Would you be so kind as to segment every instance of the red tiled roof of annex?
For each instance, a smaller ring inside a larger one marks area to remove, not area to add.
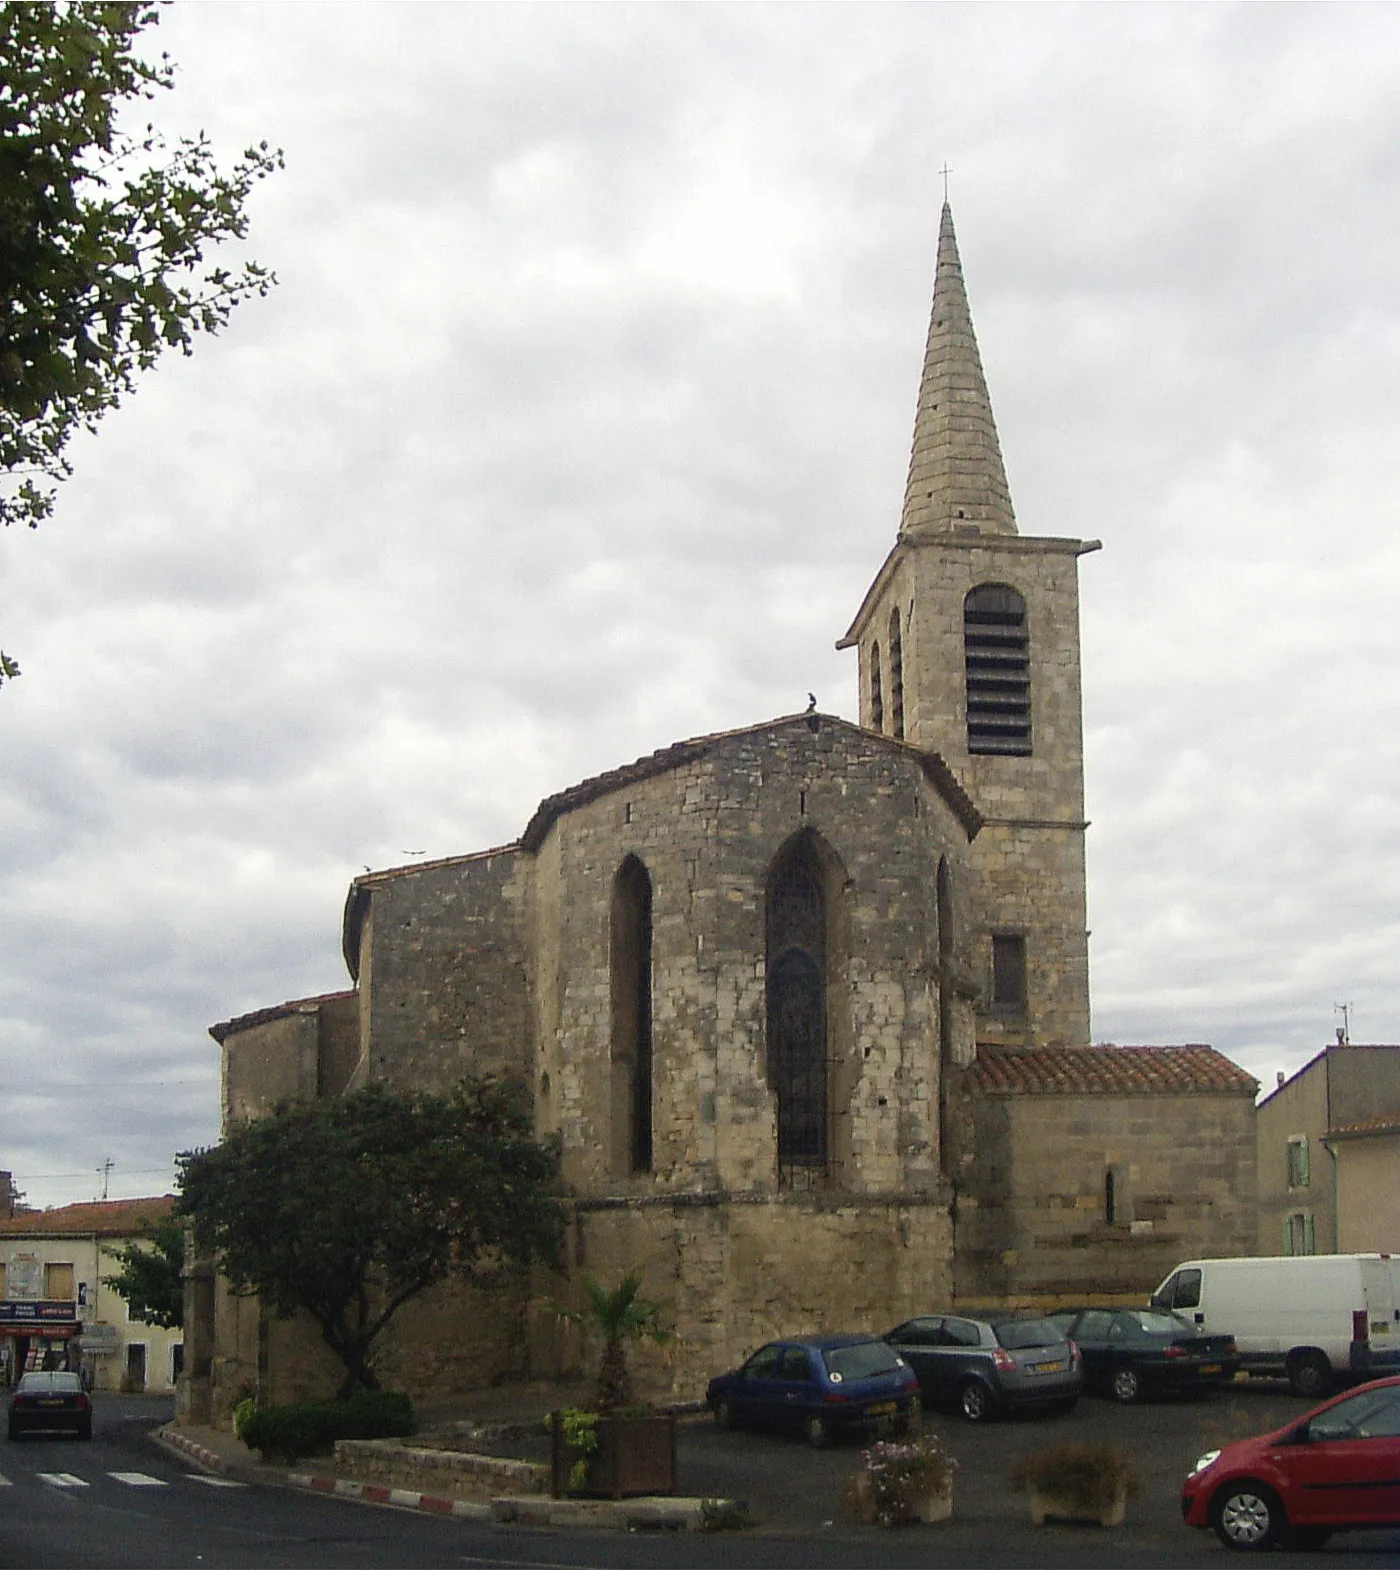
[[[144,1198],[77,1203],[45,1210],[18,1211],[14,1216],[0,1219],[0,1236],[99,1235],[113,1237],[134,1237],[144,1230],[144,1222],[164,1220],[172,1214],[176,1196],[168,1194]]]
[[[1347,1138],[1400,1133],[1400,1112],[1392,1111],[1375,1115],[1371,1118],[1345,1125],[1340,1125],[1329,1128],[1326,1138]]]
[[[1193,1044],[1169,1047],[1100,1045],[1091,1047],[1020,1050],[983,1047],[968,1073],[975,1088],[986,1093],[1073,1094],[1218,1093],[1254,1094],[1258,1087],[1256,1080],[1236,1064],[1208,1045]]]

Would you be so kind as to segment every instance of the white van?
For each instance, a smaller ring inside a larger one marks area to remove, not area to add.
[[[1151,1296],[1152,1306],[1171,1308],[1211,1332],[1234,1334],[1244,1370],[1286,1374],[1295,1393],[1310,1397],[1325,1395],[1339,1375],[1361,1380],[1400,1372],[1400,1259],[1379,1254],[1194,1259],[1178,1265]]]

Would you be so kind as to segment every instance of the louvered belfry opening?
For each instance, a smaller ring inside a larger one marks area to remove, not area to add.
[[[767,1035],[768,1083],[776,1093],[778,1120],[778,1180],[783,1188],[809,1188],[821,1185],[828,1168],[827,961],[827,915],[821,865],[808,835],[799,835],[780,855],[770,876],[767,903]]]
[[[1006,585],[982,585],[969,592],[964,603],[964,629],[968,750],[973,754],[1028,756],[1032,752],[1029,638],[1025,602],[1020,593]]]

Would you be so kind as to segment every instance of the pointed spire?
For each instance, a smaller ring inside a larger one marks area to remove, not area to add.
[[[932,313],[927,341],[900,538],[952,532],[961,526],[975,526],[985,533],[1017,534],[1016,525],[990,402],[967,301],[950,206],[945,199],[942,209]]]

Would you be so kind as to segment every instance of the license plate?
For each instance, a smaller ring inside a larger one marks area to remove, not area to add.
[[[1031,1371],[1038,1374],[1046,1374],[1063,1372],[1067,1366],[1065,1360],[1054,1360],[1056,1361],[1043,1362],[1031,1365]]]
[[[65,1405],[64,1399],[60,1397],[42,1397],[37,1399],[37,1403],[40,1407],[51,1408],[58,1408]]]
[[[897,1403],[892,1401],[872,1404],[866,1408],[866,1416],[880,1416],[894,1414],[897,1410]]]
[[[1214,1375],[1222,1373],[1222,1366],[1218,1364],[1210,1364],[1206,1365],[1202,1365],[1199,1371],[1201,1375]]]

